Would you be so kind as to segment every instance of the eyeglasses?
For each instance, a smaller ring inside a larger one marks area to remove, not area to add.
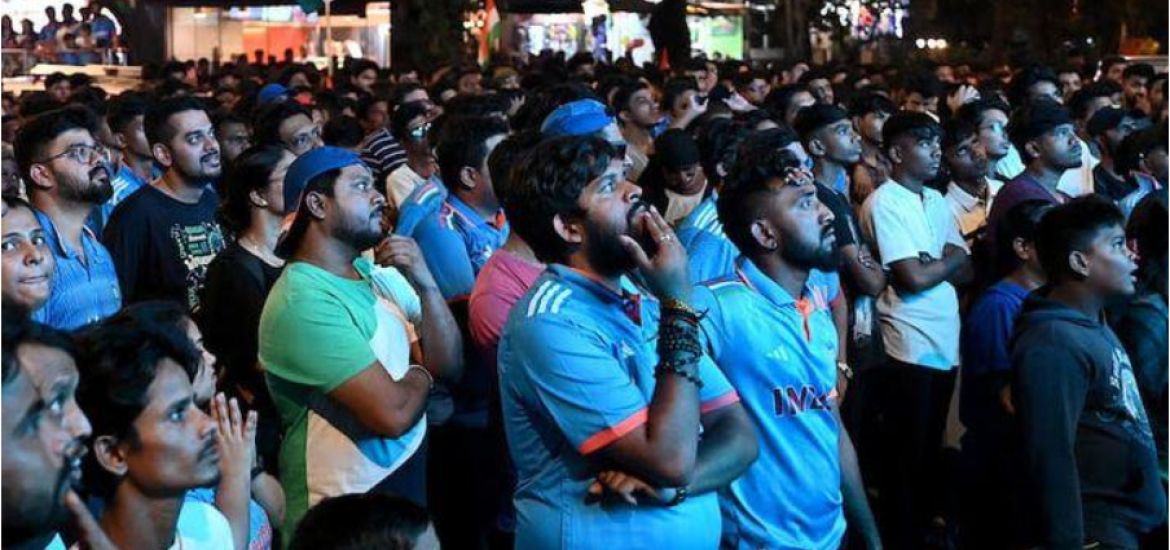
[[[102,161],[108,161],[108,152],[106,148],[100,144],[87,145],[85,144],[79,144],[68,147],[65,151],[33,162],[40,164],[48,163],[59,158],[68,158],[80,164],[86,164],[95,158]]]
[[[426,138],[432,126],[432,123],[426,121],[423,125],[408,129],[408,137],[413,141],[421,141]]]

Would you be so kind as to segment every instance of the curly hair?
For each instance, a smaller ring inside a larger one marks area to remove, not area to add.
[[[613,146],[599,138],[587,136],[564,136],[546,140],[531,149],[515,170],[511,188],[505,199],[505,210],[515,231],[532,248],[538,259],[547,263],[564,263],[572,252],[572,247],[553,230],[553,219],[559,215],[566,216],[580,214],[581,210],[577,202],[586,186],[602,175],[617,153]]]

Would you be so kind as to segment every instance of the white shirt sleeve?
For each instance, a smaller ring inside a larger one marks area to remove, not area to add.
[[[417,324],[422,318],[421,301],[417,293],[400,271],[393,267],[386,267],[374,265],[371,271],[370,276],[375,293],[380,297],[392,302],[400,308],[410,323]]]
[[[888,268],[893,264],[899,261],[912,258],[918,258],[922,251],[914,244],[919,241],[911,232],[904,215],[897,210],[898,201],[883,199],[892,198],[876,195],[872,198],[882,199],[873,201],[869,209],[874,241],[883,267]],[[898,185],[890,182],[886,184]]]
[[[229,550],[235,547],[230,526],[225,516],[213,506],[202,502],[193,502],[189,501],[183,503],[177,526],[176,543],[172,548],[178,548],[178,540],[182,540],[182,550]]]

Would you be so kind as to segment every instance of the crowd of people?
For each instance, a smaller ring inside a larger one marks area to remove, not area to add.
[[[63,4],[59,18],[55,7],[50,6],[45,9],[46,23],[38,30],[31,19],[21,19],[19,31],[9,15],[0,16],[0,41],[4,50],[6,76],[10,67],[28,69],[26,65],[34,60],[41,62],[68,65],[82,65],[100,63],[104,60],[104,53],[119,45],[120,38],[117,25],[104,9],[100,0],[92,0],[89,4],[78,9],[76,15],[73,4]]]
[[[149,70],[141,89],[110,96],[84,77],[48,76],[43,90],[5,98],[3,180],[3,548],[189,549],[814,549],[1164,549],[1167,518],[1167,75],[1121,58],[1062,66],[912,63],[901,66],[759,67],[698,59],[672,70],[580,56],[543,56],[528,66],[447,67],[428,75],[351,59],[332,77],[290,60],[203,67],[177,62]]]

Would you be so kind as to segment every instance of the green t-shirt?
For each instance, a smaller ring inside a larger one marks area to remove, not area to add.
[[[339,277],[310,264],[298,261],[287,266],[267,298],[259,329],[259,357],[284,430],[279,466],[288,504],[283,529],[285,540],[290,540],[298,522],[308,508],[327,497],[368,491],[396,470],[417,451],[427,430],[425,416],[404,436],[394,439],[374,435],[359,424],[340,404],[328,399],[327,394],[377,361],[397,381],[409,370],[410,342],[406,319],[393,305],[376,293],[370,281],[372,268],[368,260],[358,259],[354,264],[363,278],[356,280]],[[407,284],[399,276],[394,284]]]

